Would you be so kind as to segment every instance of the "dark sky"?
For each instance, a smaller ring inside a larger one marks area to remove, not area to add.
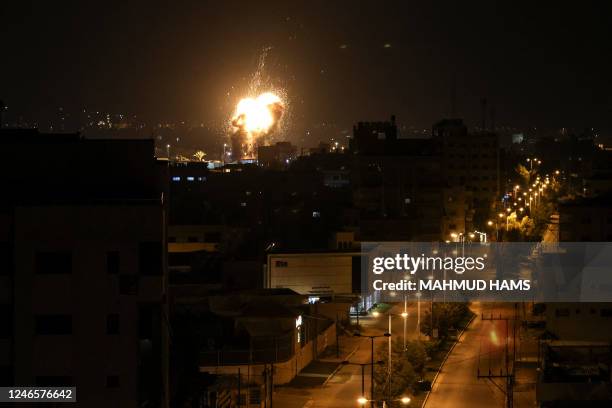
[[[116,2],[1,1],[0,95],[12,113],[33,117],[62,106],[69,110],[81,107],[119,112],[133,112],[148,120],[185,120],[224,124],[235,102],[248,91],[248,84],[263,48],[272,47],[266,61],[265,77],[286,91],[293,125],[299,130],[323,121],[347,128],[357,120],[382,119],[394,112],[401,123],[428,127],[435,120],[449,114],[451,78],[456,77],[457,113],[471,125],[479,123],[479,99],[484,96],[495,106],[497,123],[521,126],[580,127],[612,128],[612,15],[605,1],[573,1],[569,7],[562,2],[429,1],[411,2],[270,1],[168,2]]]

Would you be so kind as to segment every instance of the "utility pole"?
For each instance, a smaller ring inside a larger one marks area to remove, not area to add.
[[[370,337],[371,341],[371,408],[375,408],[374,403],[374,337]]]
[[[506,408],[513,408],[513,391],[515,378],[514,365],[515,361],[509,362],[509,351],[508,347],[509,335],[509,330],[508,326],[509,322],[513,318],[503,317],[500,315],[495,318],[492,313],[489,317],[485,317],[482,313],[481,318],[482,321],[505,321],[506,334],[505,351],[505,373],[503,373],[501,367],[498,375],[491,372],[490,363],[489,364],[488,374],[480,374],[480,367],[478,367],[477,378],[486,378],[491,379],[498,378],[502,378],[506,380]],[[514,351],[516,346],[516,321],[513,322],[513,345]],[[489,351],[489,362],[491,358],[491,354]]]

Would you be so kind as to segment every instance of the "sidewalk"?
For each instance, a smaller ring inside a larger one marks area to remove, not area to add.
[[[299,373],[287,386],[294,388],[309,388],[321,386],[340,368],[341,362],[347,360],[353,352],[357,349],[360,339],[356,337],[343,335],[339,337],[340,346],[338,351],[336,345],[330,346],[319,355],[317,360],[314,360]]]
[[[340,363],[348,359],[352,359],[355,352],[363,341],[362,338],[342,334],[339,339],[340,346],[338,357],[335,345],[329,347],[320,355],[318,359],[312,362],[300,372],[289,385],[275,387],[274,400],[275,405],[285,408],[301,408],[305,407],[316,408],[341,407],[345,401],[347,407],[354,405],[353,398],[347,399],[345,395],[356,396],[360,386],[360,376],[353,375],[358,369],[354,366],[346,366]]]

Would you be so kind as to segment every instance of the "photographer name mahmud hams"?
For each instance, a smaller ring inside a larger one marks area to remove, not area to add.
[[[516,290],[521,291],[530,291],[531,285],[529,280],[492,280],[488,281],[484,280],[419,280],[419,290],[456,290],[481,291],[485,290],[500,291],[512,291]]]

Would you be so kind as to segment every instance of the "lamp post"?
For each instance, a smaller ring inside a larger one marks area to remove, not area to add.
[[[420,315],[421,317],[420,308],[421,310],[420,303],[420,299],[422,295],[420,291],[415,294],[415,295],[417,298],[417,323],[416,327],[417,335],[417,339],[420,340]]]
[[[392,326],[392,316],[399,316],[403,318],[403,350],[406,350],[407,324],[408,313],[407,310],[407,299],[405,294],[404,296],[404,311],[400,314],[388,313],[388,332],[389,336],[388,347],[388,357],[389,361],[388,368],[388,380],[390,385],[390,380],[392,368],[392,344],[391,340]],[[378,317],[380,315],[377,311],[374,315],[374,317]]]
[[[404,319],[403,322],[403,346],[404,352],[406,349],[406,344],[407,324],[408,313],[407,310],[407,297],[408,296],[404,295],[404,310],[402,314],[401,314]]]
[[[354,363],[350,362],[347,360],[341,362],[341,364],[346,365],[357,365],[361,367],[361,396],[358,400],[362,405],[366,403],[368,401],[365,396],[365,367],[374,364],[372,363]],[[380,365],[384,365],[384,362],[381,360],[374,363]]]
[[[382,335],[363,335],[356,331],[353,336],[358,337],[370,338],[371,342],[371,392],[370,390],[371,396],[371,408],[374,408],[374,401],[375,403],[374,396],[374,339],[384,337],[391,337],[391,333],[385,333]],[[365,400],[365,397],[362,398]]]

